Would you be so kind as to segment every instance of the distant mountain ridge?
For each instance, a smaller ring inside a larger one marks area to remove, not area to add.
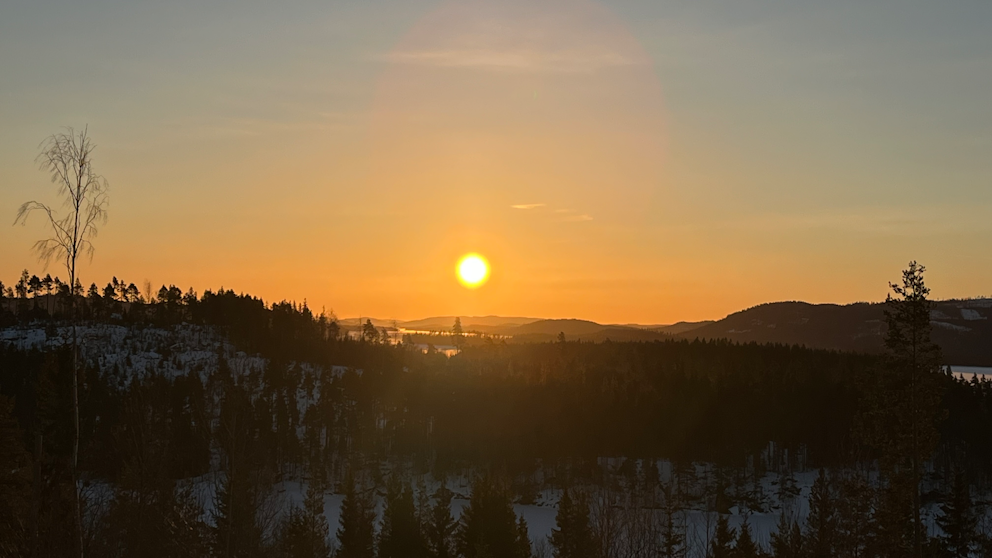
[[[717,321],[684,322],[668,325],[605,324],[579,319],[545,319],[525,317],[469,316],[460,318],[464,330],[509,337],[515,342],[545,342],[555,340],[560,332],[569,340],[601,341],[647,341],[676,338],[693,339],[728,339],[736,342],[774,343],[802,345],[813,348],[876,353],[882,351],[885,328],[884,303],[822,304],[791,301],[763,304],[737,312]],[[974,366],[992,366],[992,298],[936,301],[932,313],[933,337],[943,350],[945,363]],[[398,326],[405,329],[449,332],[456,316],[439,316],[409,321],[371,320],[378,327]],[[343,326],[356,327],[361,322],[356,318],[339,321]]]
[[[519,341],[542,342],[556,339],[559,333],[564,333],[568,338],[595,341],[610,339],[616,341],[651,340],[667,338],[714,322],[681,322],[672,325],[602,324],[588,320],[574,319],[548,319],[521,317],[482,316],[459,316],[464,331],[511,337]],[[368,319],[375,326],[389,328],[396,327],[409,330],[448,333],[453,326],[456,316],[439,316],[407,321],[370,318],[350,318],[339,320],[339,324],[346,327],[358,327]]]
[[[777,302],[764,304],[732,314],[721,320],[681,334],[682,338],[725,339],[742,342],[797,344],[815,348],[875,353],[883,351],[883,337],[886,330],[884,303],[858,303],[846,305],[826,304],[811,304],[803,302]],[[931,316],[933,327],[932,338],[942,348],[945,363],[961,365],[992,366],[992,299],[935,301]]]

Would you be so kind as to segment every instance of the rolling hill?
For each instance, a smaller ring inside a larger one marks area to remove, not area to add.
[[[885,329],[884,303],[859,303],[846,305],[824,304],[812,304],[801,302],[779,302],[761,305],[732,314],[722,320],[679,334],[684,338],[719,339],[724,338],[739,342],[776,343],[805,345],[806,347],[875,353],[882,351]],[[992,366],[992,299],[936,301],[932,312],[933,338],[943,349],[945,362],[962,365]]]

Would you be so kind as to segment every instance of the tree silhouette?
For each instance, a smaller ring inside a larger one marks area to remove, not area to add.
[[[885,347],[886,353],[877,373],[870,378],[862,426],[866,441],[878,451],[880,464],[888,481],[881,505],[880,524],[890,547],[903,547],[917,558],[922,558],[924,533],[920,511],[921,506],[920,487],[923,465],[936,448],[939,436],[936,426],[940,413],[941,390],[939,382],[941,351],[931,340],[929,288],[924,283],[925,267],[912,260],[904,271],[901,284],[890,284],[893,293],[887,296]],[[906,525],[903,518],[908,516],[910,524]]]
[[[454,545],[454,534],[458,525],[451,513],[450,507],[453,494],[443,485],[434,493],[434,503],[431,508],[424,527],[428,551],[431,558],[454,558],[455,554]]]
[[[56,184],[57,194],[68,211],[61,217],[52,206],[36,201],[25,202],[18,210],[14,223],[26,224],[28,216],[37,210],[47,217],[51,236],[36,242],[34,248],[41,260],[47,263],[56,258],[61,259],[67,271],[70,285],[74,287],[78,283],[77,264],[80,255],[85,253],[92,258],[94,247],[92,240],[98,234],[98,226],[106,222],[109,197],[107,181],[93,170],[92,154],[96,146],[90,139],[87,127],[78,133],[70,126],[64,132],[52,135],[42,145],[42,150],[37,159],[40,169],[49,172],[52,183]],[[80,557],[83,552],[81,506],[78,485],[75,481],[77,474],[79,447],[78,342],[76,327],[75,292],[70,298],[70,315],[72,320],[73,356],[72,392],[74,427],[71,472],[76,492],[76,528],[78,532]]]
[[[565,489],[558,506],[558,511],[556,519],[557,525],[552,531],[550,539],[554,558],[594,558],[596,546],[590,522],[588,503],[584,495],[573,495],[573,490]]]
[[[330,549],[328,543],[329,528],[324,512],[324,487],[319,478],[312,478],[308,486],[303,505],[292,509],[284,523],[280,539],[281,554],[287,558],[326,558],[330,556]]]
[[[710,543],[710,547],[708,555],[709,558],[731,558],[733,551],[732,544],[735,538],[734,532],[729,526],[728,516],[723,514],[719,514],[714,535]]]
[[[337,558],[373,558],[375,554],[375,539],[374,528],[375,512],[374,505],[370,498],[359,492],[351,472],[345,478],[344,493],[344,498],[342,502],[338,529],[336,533],[340,546],[336,554]]]
[[[738,532],[737,537],[731,557],[736,558],[758,558],[761,554],[760,550],[754,540],[752,536],[748,519],[746,516]]]
[[[420,523],[417,515],[412,491],[409,486],[403,486],[395,475],[390,481],[388,488],[379,539],[378,558],[422,558],[425,554],[425,545],[420,529]]]
[[[451,331],[453,343],[459,350],[463,347],[464,343],[464,333],[460,317],[456,317]]]
[[[458,536],[458,551],[465,558],[499,557],[520,558],[522,543],[520,536],[520,529],[513,509],[508,485],[504,479],[487,474],[476,479],[473,484],[472,495],[469,505],[463,510]]]
[[[807,552],[810,558],[829,558],[835,555],[836,520],[835,501],[832,491],[831,484],[825,470],[821,469],[811,489],[809,500],[809,513],[806,520],[806,542]]]
[[[804,547],[803,533],[798,523],[790,518],[789,514],[783,512],[780,517],[776,532],[772,533],[771,538],[771,543],[772,553],[775,558],[806,558],[807,554]]]
[[[941,514],[937,522],[944,534],[940,541],[944,551],[949,556],[969,556],[974,544],[977,519],[974,511],[971,497],[969,484],[963,472],[955,470],[953,480],[950,497],[940,506]]]

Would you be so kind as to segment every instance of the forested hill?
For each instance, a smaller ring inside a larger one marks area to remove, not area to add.
[[[684,338],[723,339],[741,342],[796,344],[814,348],[875,353],[882,351],[885,328],[884,303],[860,303],[847,305],[815,304],[800,302],[779,302],[761,305],[732,314],[724,319],[681,334]],[[935,302],[931,315],[934,341],[942,348],[945,362],[949,364],[981,366],[992,366],[992,299],[952,300]]]

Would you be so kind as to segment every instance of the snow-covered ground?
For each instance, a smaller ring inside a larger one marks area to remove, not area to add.
[[[224,362],[235,375],[262,372],[269,363],[265,358],[240,352],[214,328],[184,324],[164,328],[98,324],[79,326],[76,330],[83,358],[89,363],[98,365],[105,374],[114,374],[124,385],[133,378],[154,374],[172,378],[197,373],[203,381]],[[779,487],[782,477],[771,473],[763,476],[757,485],[766,502],[759,511],[731,508],[730,526],[737,529],[747,516],[755,540],[767,548],[782,511],[787,508],[800,522],[808,515],[808,497],[817,474],[814,470],[793,474],[798,496],[788,502],[779,501]],[[51,349],[68,346],[72,339],[72,329],[66,326],[51,328],[31,326],[0,329],[0,343],[12,344],[22,349]],[[531,504],[514,505],[515,511],[526,519],[532,540],[538,545],[545,541],[554,527],[560,491],[549,489],[540,492]],[[697,507],[684,512],[690,556],[704,556],[706,543],[716,523],[716,514]],[[301,503],[306,490],[306,482],[286,480],[273,487],[274,507],[283,511]],[[457,519],[468,504],[471,491],[469,477],[462,476],[447,479],[447,486],[456,496],[452,502],[452,513]],[[209,519],[218,473],[211,473],[192,480]],[[334,366],[326,370],[308,363],[289,363],[289,367],[297,367],[303,378],[339,377],[347,371],[346,367]],[[324,497],[325,513],[333,535],[338,523],[342,496],[328,492]],[[302,417],[310,406],[316,403],[317,394],[312,381],[302,381],[297,398],[298,411]],[[951,366],[952,371],[964,377],[992,377],[992,367]],[[671,478],[672,465],[660,460],[656,465],[663,483]],[[603,459],[600,464],[609,470],[619,465],[620,459]],[[431,494],[439,483],[426,476],[423,480]],[[699,463],[696,467],[704,478],[711,467]],[[928,509],[928,523],[933,531],[935,510]],[[702,493],[701,485],[690,490]]]
[[[764,475],[760,481],[766,504],[764,511],[748,510],[735,506],[730,509],[729,524],[732,529],[738,529],[747,518],[753,538],[766,549],[770,548],[771,535],[776,531],[780,516],[784,510],[801,523],[808,514],[808,499],[818,471],[808,471],[792,474],[799,494],[787,503],[778,500],[778,487],[783,477],[772,473]],[[557,489],[541,490],[533,504],[515,504],[513,510],[527,521],[533,546],[547,545],[548,539],[556,525],[557,507],[562,492]],[[716,525],[718,514],[698,507],[684,511],[683,519],[686,531],[687,558],[705,558],[707,546]],[[301,506],[307,489],[306,481],[291,480],[281,482],[273,487],[272,504],[284,513],[292,506]],[[471,482],[467,476],[447,478],[446,487],[456,495],[451,504],[452,515],[457,520],[470,502]],[[324,495],[324,510],[328,523],[332,541],[338,525],[343,496],[329,491]],[[207,475],[198,481],[198,490],[208,521],[213,507],[212,501],[217,479],[216,475]],[[440,483],[426,476],[409,479],[415,488],[420,480],[432,495]],[[926,510],[925,519],[931,533],[935,534],[935,508]],[[666,481],[665,471],[672,470],[668,462],[658,461],[659,469],[662,473],[662,482]],[[381,520],[383,502],[380,494],[377,504],[377,514]],[[660,518],[664,511],[644,509],[642,513],[654,513]],[[597,487],[585,487],[595,500]],[[703,472],[710,466],[699,464],[696,469]],[[702,491],[702,486],[697,486],[694,490]]]

